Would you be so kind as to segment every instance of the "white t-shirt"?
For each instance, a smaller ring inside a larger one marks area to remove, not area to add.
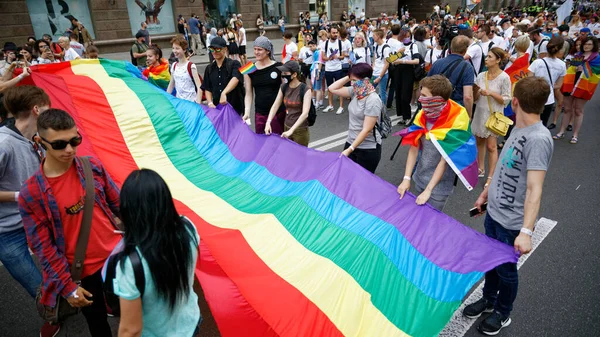
[[[241,27],[238,30],[238,34],[242,39],[240,43],[240,46],[246,46],[247,44],[247,39],[246,32],[245,28]]]
[[[505,30],[504,33],[504,38],[511,38],[513,34],[514,26],[511,26]]]
[[[400,59],[407,61],[411,60],[413,59],[413,55],[419,54],[419,52],[418,47],[416,43],[412,43],[408,45],[404,45],[402,42],[402,47],[405,48],[403,57]]]
[[[314,60],[313,61],[313,56],[314,52],[307,46],[305,46],[301,48],[299,53],[299,57],[302,61],[304,64],[309,65],[313,64]]]
[[[588,28],[592,31],[591,32],[595,37],[600,38],[600,23],[592,23],[588,24]]]
[[[70,41],[70,45],[71,49],[75,50],[80,57],[82,57],[84,52],[84,46],[80,43],[76,41]]]
[[[534,43],[534,47],[535,51],[538,56],[543,53],[547,53],[547,46],[549,41],[545,39],[542,39],[539,44],[535,45]]]
[[[493,35],[495,36],[490,40],[494,42],[494,46],[496,46],[503,49],[504,50],[506,50],[506,46],[505,39],[497,35]]]
[[[355,37],[357,32],[357,30],[356,26],[350,26],[349,31],[351,37]]]
[[[354,49],[353,47],[354,59],[354,64],[363,63],[371,64],[371,52],[369,48],[370,47],[355,47]]]
[[[74,60],[80,57],[76,51],[72,48],[70,48],[64,51],[64,61],[69,61]]]
[[[476,76],[480,71],[483,52],[482,51],[483,47],[478,43],[472,43],[469,47],[466,54],[470,56],[469,64],[470,63],[474,68]]]
[[[390,47],[391,50],[390,53],[394,53],[398,51],[399,50],[404,48],[404,44],[395,38],[392,37],[392,38],[387,39],[385,43],[386,44]]]
[[[188,62],[182,64],[174,63],[171,67],[171,75],[175,82],[176,96],[178,98],[194,102],[197,100],[197,95],[196,88],[192,79],[187,69]],[[196,70],[196,65],[192,63],[191,68]]]
[[[431,47],[435,48],[437,46],[437,42],[435,38],[436,37],[431,37],[431,38],[424,40],[424,42],[427,47]],[[432,48],[427,48],[430,49]]]
[[[490,40],[486,42],[480,42],[481,48],[482,46],[483,52],[482,57],[487,57],[488,51],[489,53],[490,45],[493,42]],[[494,42],[494,45],[493,43],[492,48],[497,47]]]
[[[390,56],[391,48],[384,43],[380,44],[382,45],[375,44],[375,52],[374,56],[375,56],[373,67],[373,76],[377,77],[385,74],[381,74],[386,61],[386,58]]]
[[[324,40],[319,40],[318,45],[318,49],[319,49],[323,52],[325,52],[325,44],[327,40],[323,41]]]
[[[562,77],[566,76],[566,66],[565,62],[557,58],[544,57],[546,58],[535,60],[529,67],[529,69],[535,76],[544,78],[549,84],[551,88],[550,94],[546,103],[546,105],[553,104],[555,101],[554,92],[553,88],[555,83]],[[550,82],[550,77],[548,73],[548,69],[550,69],[552,80]],[[548,67],[547,69],[546,65],[544,63],[545,60]]]
[[[570,25],[568,36],[573,39],[577,38],[576,37],[576,34],[579,33],[581,28],[583,28],[583,24],[580,22],[579,24],[575,25]]]
[[[349,41],[351,40],[345,39],[347,40],[342,40],[342,50],[349,54],[348,55],[347,57],[344,57],[343,61],[342,59],[342,64],[346,64],[350,63],[350,58],[349,56],[352,49],[352,42]]]
[[[298,51],[298,47],[297,46],[294,42],[290,42],[290,43],[285,45],[284,48],[285,48],[286,54],[285,58],[282,59],[282,63],[284,64],[292,59],[293,53]]]
[[[443,49],[439,49],[435,48],[434,49],[430,49],[428,50],[425,58],[425,62],[431,64],[435,63],[440,57],[443,51]]]
[[[332,59],[325,62],[325,72],[333,72],[338,71],[342,69],[342,64],[341,60],[336,57],[340,55],[344,52],[348,52],[350,50],[345,49],[344,45],[340,39],[337,39],[334,41],[329,40],[325,42],[324,47],[328,50],[326,50],[325,54],[328,58],[334,54],[337,56]],[[342,50],[339,50],[341,46]]]
[[[533,56],[534,47],[534,43],[531,41],[530,40],[530,44],[528,48],[527,52],[529,55],[529,61],[530,63]]]

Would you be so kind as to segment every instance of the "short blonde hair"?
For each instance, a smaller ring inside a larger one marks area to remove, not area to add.
[[[515,40],[514,46],[515,50],[524,53],[529,49],[530,43],[531,41],[528,35],[523,35],[519,37]]]

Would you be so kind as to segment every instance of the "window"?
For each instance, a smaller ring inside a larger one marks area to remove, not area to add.
[[[232,14],[236,14],[239,13],[236,4],[236,0],[203,0],[205,10],[206,20],[210,27],[214,27],[221,28],[226,27],[229,23]]]
[[[289,18],[287,18],[287,0],[263,0],[262,3],[263,10],[263,14],[265,25],[277,25],[280,18],[282,17],[286,18],[286,22],[289,22]]]

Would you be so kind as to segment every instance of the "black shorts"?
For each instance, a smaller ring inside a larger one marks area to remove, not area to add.
[[[303,64],[301,64],[301,72],[305,78],[311,78],[311,70],[310,72],[311,65]]]
[[[325,77],[327,86],[329,86],[335,82],[336,81],[342,78],[342,70],[339,70],[335,71],[331,71],[333,72],[325,71]]]
[[[242,55],[246,55],[246,47],[245,45],[243,46],[239,46],[239,54]]]

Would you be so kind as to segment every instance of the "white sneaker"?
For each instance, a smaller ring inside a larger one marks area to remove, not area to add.
[[[343,113],[344,112],[344,108],[342,107],[341,107],[336,111],[336,115],[339,115]]]
[[[322,112],[325,113],[333,111],[334,107],[330,105],[328,106],[324,109],[323,108]]]
[[[411,104],[411,110],[412,112],[416,112],[417,108],[418,110],[418,105],[416,104]]]

